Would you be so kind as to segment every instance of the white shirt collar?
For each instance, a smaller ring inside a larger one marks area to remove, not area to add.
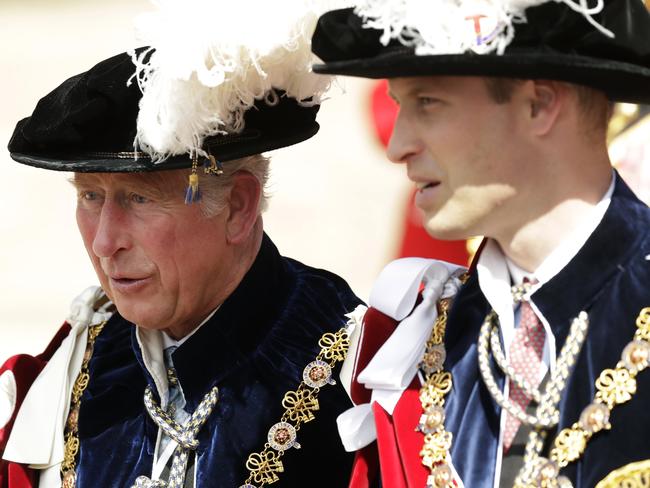
[[[207,321],[211,319],[218,309],[220,307],[218,306],[196,327],[189,333],[180,339],[178,340],[174,339],[165,332],[161,330],[163,345],[163,350],[173,346],[180,347],[184,343],[200,329]]]
[[[136,326],[136,336],[142,355],[145,366],[151,375],[153,379],[161,399],[163,408],[166,406],[168,393],[167,370],[164,361],[163,350],[172,346],[179,346],[185,342],[203,326],[208,321],[213,317],[219,307],[217,307],[194,329],[188,334],[181,339],[177,341],[172,338],[166,333],[157,329],[146,329]]]

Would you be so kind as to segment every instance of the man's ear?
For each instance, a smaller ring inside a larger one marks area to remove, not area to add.
[[[526,101],[528,105],[528,121],[533,134],[539,136],[545,136],[550,132],[558,120],[562,107],[566,102],[568,89],[560,82],[545,80],[530,80],[526,82]]]
[[[246,171],[239,171],[233,175],[233,182],[230,190],[227,209],[228,213],[226,224],[226,238],[229,243],[234,244],[239,244],[245,241],[249,236],[258,217],[258,210],[260,198],[262,190],[259,180],[253,175]]]

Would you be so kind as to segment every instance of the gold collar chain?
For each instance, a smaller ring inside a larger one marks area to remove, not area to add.
[[[78,435],[78,421],[81,398],[89,383],[90,379],[90,375],[88,366],[93,353],[95,341],[103,329],[107,321],[104,321],[98,324],[89,326],[87,342],[80,371],[73,386],[70,408],[65,427],[64,434],[65,445],[64,450],[64,459],[61,465],[60,470],[63,488],[73,488],[76,483],[76,465],[79,451],[80,443]]]
[[[303,370],[303,380],[295,391],[290,391],[285,394],[281,405],[286,409],[280,420],[269,429],[264,450],[258,453],[253,453],[247,458],[246,466],[250,474],[248,479],[240,488],[260,488],[279,479],[278,475],[284,471],[283,464],[281,459],[287,449],[294,448],[299,449],[300,445],[297,441],[297,434],[302,424],[315,419],[314,413],[319,410],[318,393],[323,386],[336,384],[332,377],[333,368],[346,357],[350,342],[348,329],[344,327],[334,333],[325,333],[318,342],[321,349],[315,360],[309,363]],[[78,436],[78,418],[81,398],[90,381],[88,365],[92,357],[95,340],[107,322],[89,326],[88,339],[80,373],[77,377],[73,389],[70,410],[65,430],[65,449],[64,460],[61,466],[62,488],[74,488],[76,483],[76,466],[80,444]]]
[[[573,486],[567,478],[558,476],[560,470],[581,457],[592,437],[600,431],[612,429],[609,421],[612,409],[616,406],[630,401],[637,390],[636,376],[650,364],[650,307],[645,307],[640,312],[636,320],[636,330],[633,339],[623,349],[620,360],[613,369],[604,369],[595,381],[596,393],[592,402],[584,408],[577,422],[559,432],[554,441],[549,457],[529,460],[535,464],[534,477],[525,480],[515,488],[532,488],[536,487],[551,488],[567,488]]]
[[[445,416],[444,404],[446,395],[452,389],[452,375],[442,369],[446,356],[444,341],[448,312],[452,302],[452,298],[444,298],[437,303],[438,314],[420,366],[425,378],[419,396],[423,411],[416,429],[425,435],[423,447],[420,453],[422,464],[431,471],[427,479],[426,488],[443,488],[454,487],[453,478],[453,471],[450,466],[450,456],[449,451],[452,444],[452,434],[445,430],[444,424]]]
[[[246,467],[250,475],[240,488],[260,488],[279,480],[279,474],[285,470],[281,459],[289,448],[301,449],[297,439],[297,434],[302,424],[315,420],[315,412],[319,410],[318,393],[323,386],[337,384],[332,378],[332,372],[335,365],[345,359],[350,345],[350,340],[347,328],[342,328],[335,333],[327,333],[322,336],[318,343],[321,349],[315,360],[309,363],[303,370],[303,380],[295,391],[287,391],[282,401],[282,405],[285,410],[279,422],[273,425],[268,431],[267,440],[262,451],[250,454],[246,462]]]
[[[531,475],[517,479],[513,488],[571,488],[572,484],[568,478],[558,474],[561,469],[582,456],[590,439],[598,432],[612,428],[609,422],[611,411],[615,406],[629,401],[636,392],[636,375],[650,365],[650,306],[641,310],[636,320],[637,328],[633,340],[626,345],[615,368],[603,370],[595,382],[596,392],[593,402],[583,409],[578,421],[568,428],[563,429],[555,439],[548,459],[534,454],[541,451],[547,433],[546,429],[534,429],[531,433],[526,448],[525,465],[521,472],[527,471]],[[453,384],[451,374],[442,370],[445,358],[444,337],[450,298],[439,302],[439,314],[428,342],[422,365],[426,380],[419,393],[423,411],[418,428],[426,436],[421,455],[423,464],[432,470],[425,488],[454,488],[449,452],[452,444],[452,434],[444,429],[444,401]],[[605,479],[596,488],[606,488]]]

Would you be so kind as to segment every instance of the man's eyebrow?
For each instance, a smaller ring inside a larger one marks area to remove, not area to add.
[[[388,89],[387,94],[393,101],[399,105],[399,101],[396,95],[390,90],[389,91]]]
[[[95,179],[96,178],[88,177],[89,176],[82,177],[76,176],[72,176],[67,179],[67,180],[74,188],[78,189],[81,187],[86,187],[92,184]]]

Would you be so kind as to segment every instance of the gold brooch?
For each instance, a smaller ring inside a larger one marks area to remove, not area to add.
[[[286,422],[280,422],[273,425],[269,431],[267,437],[268,442],[271,447],[277,451],[284,451],[293,447],[297,449],[301,448],[300,444],[296,441],[297,434],[294,426]]]

